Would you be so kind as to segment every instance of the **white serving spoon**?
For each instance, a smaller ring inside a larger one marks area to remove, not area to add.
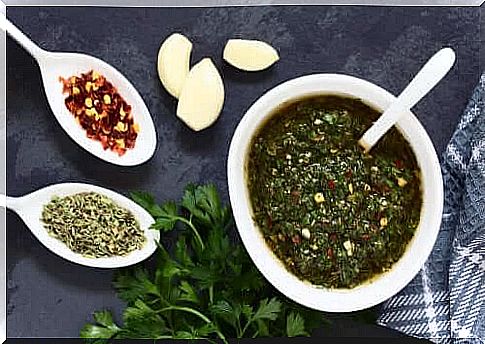
[[[82,265],[99,268],[116,268],[128,266],[138,263],[148,258],[153,254],[157,247],[156,243],[159,239],[159,231],[150,229],[149,228],[154,221],[150,214],[137,204],[129,199],[113,191],[100,187],[88,184],[78,183],[62,183],[46,187],[24,196],[20,197],[6,197],[6,207],[16,212],[41,243],[51,251],[56,254],[69,261]],[[72,251],[61,241],[49,235],[42,222],[41,217],[43,206],[50,202],[54,196],[62,197],[75,194],[82,192],[95,192],[106,196],[113,200],[116,204],[130,211],[135,217],[144,231],[147,241],[141,249],[133,251],[125,256],[121,256],[97,258],[88,258]]]
[[[406,110],[410,110],[417,103],[446,75],[453,65],[456,59],[454,51],[450,48],[443,48],[430,58],[426,64],[422,68],[408,85],[397,98],[384,112],[379,118],[364,134],[359,141],[359,143],[367,153],[391,127],[398,121],[400,117]]]
[[[85,54],[73,53],[50,52],[42,49],[33,42],[6,18],[4,14],[0,14],[0,27],[5,30],[36,59],[40,67],[44,86],[48,101],[54,115],[61,126],[71,138],[86,150],[101,159],[116,165],[128,166],[139,165],[150,159],[155,151],[157,140],[155,128],[149,111],[142,98],[133,85],[118,71],[114,67],[99,59]],[[117,153],[110,150],[104,150],[100,142],[88,138],[84,129],[83,130],[66,107],[64,101],[66,95],[62,93],[63,86],[58,77],[67,78],[74,75],[78,75],[94,70],[102,75],[115,86],[120,94],[132,108],[132,112],[135,123],[139,124],[140,130],[133,149],[129,149],[121,158]]]

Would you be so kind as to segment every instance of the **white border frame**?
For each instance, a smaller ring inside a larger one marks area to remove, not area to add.
[[[480,6],[485,0],[137,0],[52,0],[3,0],[7,6],[105,6],[128,7],[211,7],[234,6],[253,6],[276,5],[360,5],[383,6]]]
[[[6,183],[6,98],[6,32],[0,29],[0,46],[2,47],[0,50],[0,72],[3,76],[0,80],[0,160],[0,174],[1,178],[0,187],[0,201],[1,205],[5,205]],[[7,304],[6,295],[6,285],[7,281],[6,276],[6,209],[2,206],[0,209],[0,292],[0,343],[3,343],[6,339],[6,308]],[[6,14],[6,5],[0,0],[0,12]]]
[[[6,6],[108,6],[131,7],[207,7],[240,6],[287,5],[357,5],[380,6],[469,6],[478,7],[484,4],[485,0],[273,0],[155,0],[54,0],[2,0],[0,4],[0,12],[6,13]],[[0,206],[5,204],[6,182],[6,33],[0,29],[0,72],[3,76],[0,80],[0,151],[1,166],[0,179]],[[3,206],[0,209],[0,336],[0,344],[6,340],[6,265],[6,221],[5,210]]]

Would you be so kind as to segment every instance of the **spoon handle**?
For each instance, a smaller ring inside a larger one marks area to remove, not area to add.
[[[6,18],[5,14],[0,13],[0,28],[5,31],[20,44],[38,61],[46,51],[42,49],[29,38],[20,30]]]
[[[21,204],[20,198],[18,197],[11,197],[3,195],[0,195],[0,207],[5,207],[12,210],[17,211],[19,208]]]
[[[432,56],[398,97],[371,127],[365,133],[359,141],[359,144],[368,152],[379,140],[397,121],[404,112],[412,108],[418,102],[446,75],[453,65],[456,59],[454,51],[450,48],[444,48]]]

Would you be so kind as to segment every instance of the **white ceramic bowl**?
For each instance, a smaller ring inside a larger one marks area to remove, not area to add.
[[[238,231],[249,254],[257,267],[270,283],[286,296],[298,303],[317,310],[332,312],[349,312],[367,308],[379,304],[397,293],[415,277],[431,253],[440,227],[443,204],[443,185],[440,165],[432,143],[424,128],[411,111],[407,111],[397,123],[397,127],[409,142],[416,156],[422,175],[423,203],[419,226],[406,251],[399,261],[395,263],[390,271],[366,283],[352,289],[328,289],[312,285],[299,279],[288,271],[266,244],[262,234],[252,219],[252,212],[245,175],[246,159],[252,137],[265,119],[281,104],[310,95],[331,94],[360,98],[366,103],[381,112],[385,110],[395,98],[392,94],[374,84],[358,78],[337,74],[314,74],[293,79],[283,83],[266,93],[251,106],[239,124],[232,139],[228,159],[228,179],[230,199]]]

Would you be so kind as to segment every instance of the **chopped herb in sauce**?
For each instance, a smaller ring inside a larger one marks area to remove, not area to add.
[[[291,103],[277,110],[259,130],[253,139],[248,157],[247,178],[255,222],[261,230],[267,243],[289,271],[301,279],[328,288],[352,288],[388,270],[403,255],[419,223],[422,201],[418,163],[407,141],[395,128],[391,129],[369,154],[365,154],[356,142],[377,117],[381,114],[359,100],[337,96],[316,96]]]

